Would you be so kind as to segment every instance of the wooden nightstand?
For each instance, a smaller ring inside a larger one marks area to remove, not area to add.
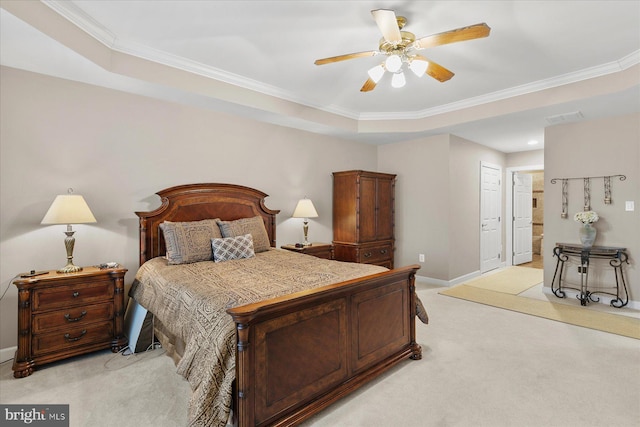
[[[309,246],[297,247],[292,244],[284,245],[280,248],[296,252],[314,256],[320,258],[334,260],[333,249],[333,245],[325,243],[313,243]]]
[[[116,353],[126,346],[127,340],[124,334],[124,277],[127,269],[122,268],[102,269],[95,267],[85,267],[82,271],[75,273],[59,273],[52,271],[42,275],[19,278],[13,282],[18,288],[18,346],[13,365],[14,377],[19,378],[29,376],[37,366],[73,356],[107,348]]]

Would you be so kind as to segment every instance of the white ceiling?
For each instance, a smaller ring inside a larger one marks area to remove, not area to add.
[[[0,60],[3,65],[256,118],[273,123],[378,144],[449,132],[506,153],[542,148],[546,117],[580,111],[585,120],[640,111],[640,1],[200,1],[0,1]],[[369,11],[377,8],[391,9],[408,19],[405,29],[419,37],[484,22],[491,27],[490,37],[426,49],[423,54],[456,74],[443,84],[425,75],[419,79],[409,73],[406,87],[394,90],[384,78],[372,92],[360,93],[368,69],[382,61],[380,57],[355,59],[321,66],[314,65],[314,59],[376,49],[381,35]],[[531,138],[541,141],[538,146],[526,145]]]

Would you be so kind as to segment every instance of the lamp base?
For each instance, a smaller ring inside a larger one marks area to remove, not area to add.
[[[75,273],[83,270],[83,268],[75,265],[69,262],[66,266],[56,271],[59,273]]]
[[[60,273],[73,273],[77,272],[82,271],[82,267],[75,266],[72,261],[73,257],[73,251],[75,242],[75,238],[73,236],[74,232],[69,224],[65,233],[66,236],[65,241],[65,245],[67,256],[67,265],[56,272]]]

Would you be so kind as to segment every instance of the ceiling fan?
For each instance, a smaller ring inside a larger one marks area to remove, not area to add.
[[[455,73],[417,53],[418,50],[457,42],[486,37],[490,34],[490,28],[484,23],[477,24],[423,37],[417,39],[413,33],[402,30],[406,23],[406,17],[397,16],[393,10],[379,9],[370,11],[383,36],[379,43],[379,50],[374,50],[340,55],[316,60],[315,65],[322,65],[356,58],[386,55],[385,61],[368,71],[369,77],[360,90],[366,92],[373,90],[386,71],[392,73],[392,87],[403,87],[406,82],[402,68],[404,64],[420,78],[425,73],[443,83],[452,78]]]

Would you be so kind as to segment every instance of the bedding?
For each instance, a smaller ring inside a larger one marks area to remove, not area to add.
[[[173,356],[177,363],[177,372],[189,381],[193,393],[190,400],[189,415],[190,426],[224,426],[228,419],[232,402],[232,387],[235,376],[236,329],[231,317],[226,313],[226,309],[385,271],[386,268],[373,265],[348,263],[321,259],[288,251],[270,248],[251,257],[216,263],[211,261],[172,265],[164,257],[156,257],[143,264],[137,273],[131,292],[132,297],[155,315],[156,321],[171,334],[184,341],[185,345],[180,358]],[[163,342],[169,352],[172,348],[171,344]]]

